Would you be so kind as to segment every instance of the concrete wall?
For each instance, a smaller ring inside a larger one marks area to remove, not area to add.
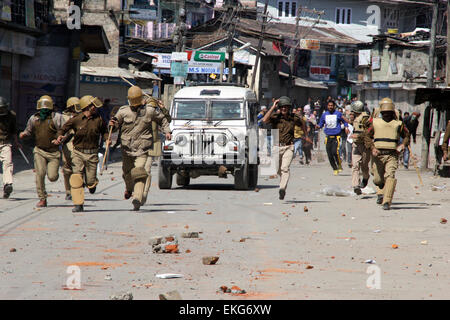
[[[378,3],[366,3],[365,1],[349,0],[319,0],[315,1],[305,0],[297,0],[297,9],[301,6],[326,12],[321,17],[321,21],[326,22],[326,25],[320,24],[319,26],[335,28],[338,31],[363,41],[369,41],[372,39],[368,35],[378,34],[378,28],[383,32],[390,28],[387,25],[387,19],[384,19],[383,8],[397,8],[395,6]],[[399,32],[413,31],[415,27],[415,19],[411,19],[411,5],[397,6],[400,11],[400,16],[398,21],[399,25]],[[288,23],[295,23],[295,17],[291,11],[289,17],[285,17],[283,5],[283,13],[281,17],[278,16],[278,6],[279,0],[269,0],[269,13],[273,16],[279,18],[279,22]],[[352,8],[351,24],[335,24],[336,8]],[[380,18],[369,25],[367,20],[374,14],[371,12],[367,12],[369,6],[376,5],[380,8]],[[307,13],[303,13],[300,17],[315,18],[318,16]],[[265,2],[264,0],[258,0],[258,6],[263,7]],[[301,22],[301,24],[311,25],[311,23]],[[293,0],[288,0],[291,4]]]

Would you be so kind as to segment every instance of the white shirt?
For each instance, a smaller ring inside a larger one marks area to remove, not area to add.
[[[353,138],[352,140],[351,136],[353,133],[354,128],[349,122],[348,127],[349,132],[347,138],[347,142],[352,143],[353,143]]]

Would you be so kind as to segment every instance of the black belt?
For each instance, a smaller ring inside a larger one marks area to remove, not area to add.
[[[94,149],[82,149],[76,148],[74,149],[82,153],[89,154],[94,154],[98,153],[98,148]]]
[[[377,138],[373,140],[375,141],[374,142],[380,141],[387,142],[393,142],[397,143],[399,141],[395,139],[385,138]]]
[[[398,152],[394,149],[378,149],[380,153],[380,155],[384,155],[395,154]]]

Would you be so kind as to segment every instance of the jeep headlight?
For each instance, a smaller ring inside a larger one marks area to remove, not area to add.
[[[221,134],[219,135],[218,135],[216,139],[215,140],[215,141],[219,146],[224,147],[225,147],[228,141],[228,140],[225,134]]]
[[[186,136],[182,135],[178,135],[176,138],[175,143],[177,145],[182,147],[182,146],[186,145],[187,141],[187,140]]]

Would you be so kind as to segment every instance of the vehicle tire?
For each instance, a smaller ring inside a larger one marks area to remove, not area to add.
[[[240,169],[236,170],[235,169],[234,180],[234,186],[236,190],[248,190],[249,186],[249,166],[247,162],[245,162],[245,163]]]
[[[188,186],[190,183],[190,176],[186,177],[182,175],[177,173],[176,176],[176,184],[179,186]]]
[[[172,185],[172,175],[170,172],[169,168],[165,167],[160,161],[158,171],[158,185],[160,189],[171,189]]]
[[[251,164],[253,165],[249,165],[249,188],[250,190],[254,190],[257,186],[258,178],[258,165],[256,164]]]

